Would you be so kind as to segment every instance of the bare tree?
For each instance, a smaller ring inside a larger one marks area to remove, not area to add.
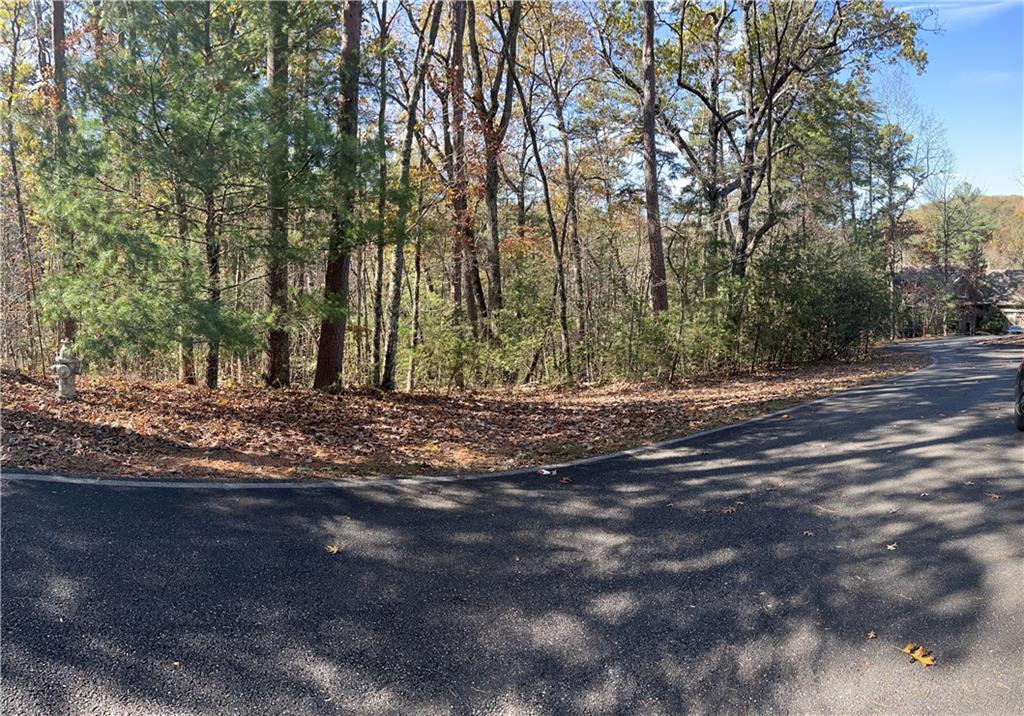
[[[514,69],[512,75],[523,111],[524,122],[529,138],[544,199],[545,214],[555,267],[556,277],[554,290],[558,303],[558,313],[564,369],[567,376],[571,378],[573,374],[572,351],[568,319],[566,283],[563,246],[559,236],[554,216],[552,197],[546,171],[542,159],[533,111],[518,75],[518,70]]]
[[[496,66],[490,81],[486,82],[484,74],[485,65],[477,37],[475,2],[465,3],[468,13],[468,36],[473,73],[471,98],[484,139],[484,197],[486,206],[488,235],[487,260],[489,277],[488,296],[491,312],[502,307],[502,292],[498,218],[499,156],[509,124],[514,94],[512,84],[513,65],[516,61],[517,43],[521,13],[521,2],[517,0],[508,3],[497,0],[484,15],[491,24],[500,29],[501,45],[497,52]]]
[[[416,129],[417,109],[439,26],[442,2],[437,0],[429,7],[423,28],[419,28],[419,37],[416,56],[418,62],[409,93],[400,162],[399,194],[398,209],[395,224],[395,253],[391,284],[387,339],[380,388],[393,391],[395,383],[402,282],[404,271],[404,254],[410,199],[409,195],[411,158]]]

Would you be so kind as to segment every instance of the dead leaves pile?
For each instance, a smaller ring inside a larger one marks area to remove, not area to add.
[[[212,391],[199,387],[86,375],[80,383],[81,400],[58,404],[51,380],[3,372],[1,391],[4,420],[3,467],[83,474],[194,477],[336,478],[344,475],[423,474],[500,470],[549,463],[630,447],[728,422],[778,407],[778,403],[807,399],[917,368],[923,357],[909,353],[881,352],[864,363],[811,366],[741,376],[687,381],[671,388],[627,383],[580,389],[519,389],[456,394],[387,394],[362,389],[329,396],[308,389],[268,390],[261,387],[224,388]]]

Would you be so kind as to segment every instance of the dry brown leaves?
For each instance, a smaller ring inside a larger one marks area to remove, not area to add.
[[[1004,335],[994,336],[990,338],[983,339],[979,341],[979,345],[1016,346],[1024,346],[1024,335],[1019,334],[1015,335]]]
[[[923,666],[927,667],[935,665],[936,661],[933,655],[921,645],[909,641],[900,651],[909,656],[911,664],[915,661]]]
[[[115,476],[311,478],[489,471],[557,462],[652,442],[730,422],[921,367],[928,360],[918,354],[879,352],[866,362],[803,367],[728,378],[692,380],[670,387],[624,384],[578,389],[519,389],[446,395],[429,393],[393,394],[355,390],[329,396],[308,389],[270,390],[260,387],[208,389],[167,383],[155,385],[124,379],[87,376],[81,380],[79,401],[58,403],[50,380],[2,374],[3,460],[4,468]]]

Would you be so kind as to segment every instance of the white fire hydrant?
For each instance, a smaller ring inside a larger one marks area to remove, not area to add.
[[[71,401],[77,397],[75,382],[76,376],[82,373],[80,361],[71,351],[68,339],[61,340],[61,346],[51,370],[55,376],[58,390],[58,398]]]

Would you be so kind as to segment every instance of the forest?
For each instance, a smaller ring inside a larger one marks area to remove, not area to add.
[[[450,390],[534,383],[573,384],[639,379],[669,383],[682,378],[861,356],[874,342],[906,335],[927,311],[935,332],[952,326],[949,271],[984,272],[993,228],[976,189],[959,180],[937,121],[878,78],[924,70],[928,18],[875,0],[597,2],[225,1],[166,2],[1,0],[0,5],[0,89],[3,363],[41,373],[65,338],[93,370],[213,387],[247,385]],[[914,262],[939,268],[947,280],[923,307],[902,295],[899,273]],[[1002,246],[1000,256],[1015,267],[1024,263],[1024,240]]]

